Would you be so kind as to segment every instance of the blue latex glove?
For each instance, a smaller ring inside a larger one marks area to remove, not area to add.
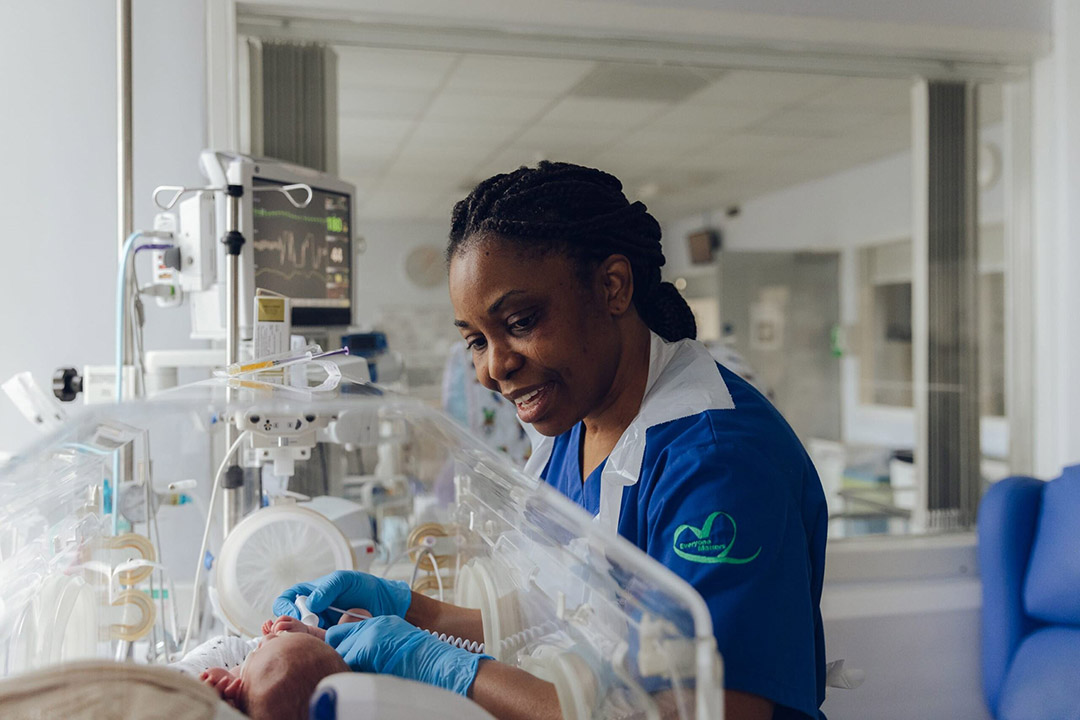
[[[395,616],[379,616],[359,622],[334,626],[326,632],[326,642],[334,648],[352,670],[388,674],[423,682],[447,689],[466,697],[475,679],[480,659],[492,659],[491,656],[472,653],[449,644]]]
[[[366,573],[355,571],[336,571],[309,583],[299,583],[286,590],[274,601],[273,608],[275,616],[287,615],[300,620],[300,613],[295,604],[297,595],[308,595],[309,609],[320,617],[320,627],[327,628],[336,624],[341,614],[328,608],[332,606],[347,610],[353,608],[364,608],[374,616],[389,615],[404,617],[411,604],[411,591],[407,582],[386,580]]]

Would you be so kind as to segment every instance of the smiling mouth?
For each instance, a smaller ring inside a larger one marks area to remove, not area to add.
[[[518,396],[513,400],[519,419],[527,423],[531,423],[537,420],[546,413],[554,386],[550,381],[526,394]]]
[[[541,387],[525,395],[518,398],[514,401],[516,406],[520,408],[526,408],[532,403],[543,390],[545,388]]]

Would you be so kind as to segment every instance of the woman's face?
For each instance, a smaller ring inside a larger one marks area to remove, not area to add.
[[[549,437],[561,434],[604,404],[619,360],[618,333],[602,280],[587,286],[579,277],[572,261],[561,253],[532,256],[495,237],[465,242],[450,262],[449,287],[457,325],[472,355],[479,383],[514,402],[519,418]]]

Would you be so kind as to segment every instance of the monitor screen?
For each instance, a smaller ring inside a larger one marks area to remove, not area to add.
[[[275,192],[256,192],[252,194],[253,212],[253,251],[255,274],[255,287],[279,293],[292,298],[292,325],[297,326],[343,326],[351,324],[351,281],[352,269],[350,196],[312,187],[313,197],[306,208],[296,208],[283,193]],[[254,186],[281,185],[285,183],[255,177]]]

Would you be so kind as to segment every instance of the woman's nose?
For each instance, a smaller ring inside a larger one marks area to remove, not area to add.
[[[490,343],[488,357],[488,373],[491,379],[500,382],[509,378],[523,363],[522,356],[504,343]]]

